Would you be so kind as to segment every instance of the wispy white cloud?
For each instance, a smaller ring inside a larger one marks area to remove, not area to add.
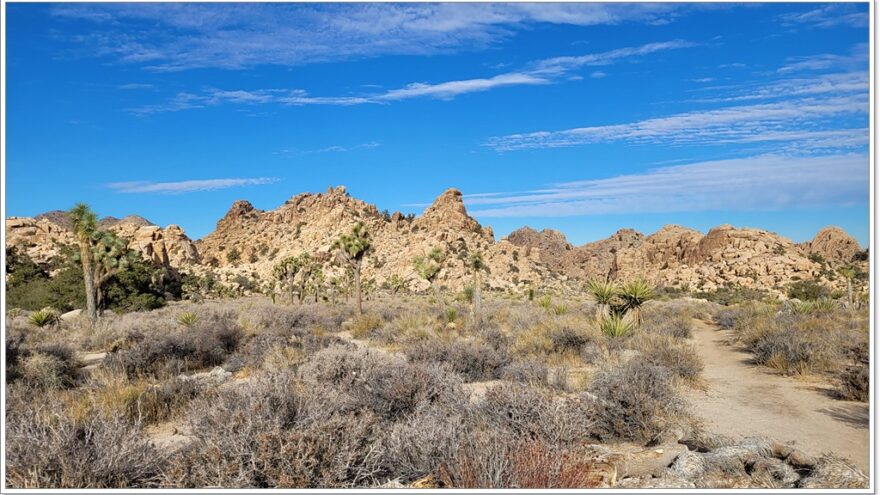
[[[628,47],[576,57],[560,57],[536,61],[519,71],[507,72],[489,77],[447,81],[436,83],[416,82],[397,88],[371,94],[353,95],[314,96],[302,89],[277,89],[231,90],[209,89],[200,94],[179,93],[165,103],[148,105],[129,110],[133,113],[143,115],[184,110],[228,103],[233,104],[260,104],[275,103],[294,106],[315,105],[346,106],[369,104],[382,104],[417,98],[428,98],[449,100],[461,95],[486,91],[502,87],[543,85],[583,79],[570,73],[584,66],[600,65],[604,66],[625,60],[635,60],[643,56],[661,51],[678,49],[693,46],[690,42],[676,41],[653,43],[635,47]],[[591,78],[606,77],[603,71],[592,72]]]
[[[848,54],[819,54],[808,56],[791,57],[786,61],[786,65],[779,68],[777,72],[782,74],[795,72],[812,71],[821,71],[831,69],[838,71],[845,70],[850,71],[858,69],[867,69],[869,51],[869,47],[867,43],[858,43],[851,48]]]
[[[392,90],[375,98],[379,101],[391,101],[407,99],[418,97],[430,97],[442,99],[449,99],[462,94],[485,91],[498,87],[509,86],[547,84],[550,80],[527,73],[507,73],[488,78],[483,78],[445,82],[436,84],[412,83],[403,88]]]
[[[155,85],[144,83],[130,83],[124,84],[119,86],[119,89],[126,90],[144,90],[153,89]]]
[[[176,194],[224,189],[245,186],[270,184],[278,181],[278,178],[264,177],[260,178],[231,178],[219,179],[191,180],[172,182],[134,181],[109,183],[107,187],[119,193],[143,193]]]
[[[334,145],[312,150],[295,150],[285,149],[272,153],[275,154],[285,154],[304,155],[313,154],[336,153],[342,153],[360,150],[366,150],[378,148],[381,144],[381,143],[374,141],[353,145]]]
[[[650,43],[635,47],[625,47],[604,52],[575,56],[556,57],[542,60],[534,63],[532,68],[529,72],[534,75],[545,76],[552,76],[567,73],[588,66],[601,66],[610,65],[620,60],[638,57],[658,52],[691,47],[696,46],[696,43],[680,40]]]
[[[746,84],[727,86],[723,88],[703,88],[709,91],[725,90],[718,96],[699,98],[690,101],[703,103],[716,102],[730,102],[756,100],[764,100],[824,95],[838,95],[863,94],[867,97],[869,86],[869,76],[867,71],[852,71],[854,72],[833,73],[799,77],[790,77],[766,81],[756,84]]]
[[[485,193],[466,197],[465,201],[473,215],[479,218],[506,217],[554,217],[587,215],[711,211],[768,210],[787,208],[809,208],[858,205],[867,203],[869,191],[869,163],[866,155],[846,155],[791,157],[775,155],[763,155],[744,158],[703,162],[658,168],[642,173],[556,184],[541,190],[510,194]]]
[[[807,98],[766,104],[744,105],[689,112],[628,123],[577,128],[557,131],[542,131],[489,138],[484,144],[499,151],[563,147],[605,142],[621,142],[663,144],[692,144],[737,143],[752,141],[771,141],[782,138],[790,140],[783,131],[799,129],[799,124],[834,117],[867,113],[868,100],[860,95],[833,98]],[[866,129],[855,129],[851,132],[868,134]]]
[[[435,54],[489,48],[512,37],[519,31],[540,24],[562,24],[584,26],[630,23],[663,24],[688,11],[692,7],[677,4],[537,3],[343,4],[67,4],[54,7],[53,12],[59,17],[80,19],[97,24],[73,38],[82,44],[84,56],[98,55],[160,71],[208,68],[242,69],[262,64],[295,65],[395,54]]]
[[[779,16],[783,26],[803,26],[819,28],[827,28],[839,26],[860,27],[867,27],[869,19],[867,3],[835,3],[824,5],[820,7],[801,12],[790,13]]]

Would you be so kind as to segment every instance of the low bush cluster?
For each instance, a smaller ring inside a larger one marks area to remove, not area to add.
[[[511,362],[511,354],[504,348],[499,348],[485,343],[471,342],[460,340],[445,342],[438,340],[428,340],[413,344],[405,349],[406,356],[413,362],[432,363],[443,363],[455,372],[463,376],[466,381],[482,381],[500,378],[502,368]]]
[[[150,338],[143,338],[128,349],[119,350],[107,356],[106,365],[121,369],[129,377],[153,376],[160,377],[173,376],[188,370],[205,368],[222,364],[228,355],[236,350],[242,338],[242,330],[233,320],[218,318],[206,318],[193,326],[180,330],[172,331]]]

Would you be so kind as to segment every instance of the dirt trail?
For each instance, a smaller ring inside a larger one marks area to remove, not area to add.
[[[695,411],[703,420],[708,431],[734,438],[753,436],[765,436],[783,443],[788,443],[812,455],[831,452],[850,459],[867,474],[869,467],[869,409],[867,404],[838,400],[831,396],[831,386],[820,382],[809,382],[776,374],[770,370],[749,363],[752,356],[726,343],[730,333],[700,320],[694,320],[694,342],[705,363],[703,375],[708,383],[707,391],[693,391],[689,396]]]

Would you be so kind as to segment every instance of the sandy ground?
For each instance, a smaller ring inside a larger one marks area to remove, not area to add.
[[[832,397],[830,384],[782,376],[770,370],[750,363],[750,355],[728,344],[729,332],[699,320],[694,320],[694,342],[705,363],[704,377],[708,386],[706,391],[694,391],[688,395],[695,411],[703,420],[707,430],[733,438],[763,436],[795,446],[807,453],[815,455],[830,452],[846,457],[867,473],[869,468],[870,433],[869,428],[869,408],[866,403],[843,401]]]

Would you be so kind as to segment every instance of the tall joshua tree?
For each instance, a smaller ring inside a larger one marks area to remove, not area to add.
[[[446,315],[446,308],[445,301],[441,294],[437,278],[445,260],[446,256],[440,247],[434,247],[427,256],[419,256],[413,259],[413,264],[415,269],[419,276],[430,283],[440,309],[441,315]]]
[[[94,237],[97,231],[97,218],[94,212],[84,203],[77,203],[68,213],[79,249],[79,256],[82,266],[86,300],[86,309],[88,317],[93,325],[97,320],[96,291],[94,281],[94,275],[92,249],[94,245]]]
[[[127,269],[136,258],[135,253],[127,248],[126,242],[110,232],[98,231],[93,235],[94,243],[92,250],[92,263],[94,286],[96,297],[96,306],[99,313],[103,312],[105,287],[108,281],[121,271]]]
[[[358,222],[352,228],[350,234],[343,234],[334,242],[333,247],[338,253],[338,259],[351,268],[354,279],[358,313],[363,315],[362,303],[361,280],[361,269],[364,258],[371,248],[371,243],[369,233],[362,222]]]
[[[473,301],[474,321],[477,326],[481,323],[481,290],[482,286],[481,275],[482,271],[488,271],[488,267],[481,252],[477,251],[470,254],[467,261],[467,264],[473,275],[474,294]]]

